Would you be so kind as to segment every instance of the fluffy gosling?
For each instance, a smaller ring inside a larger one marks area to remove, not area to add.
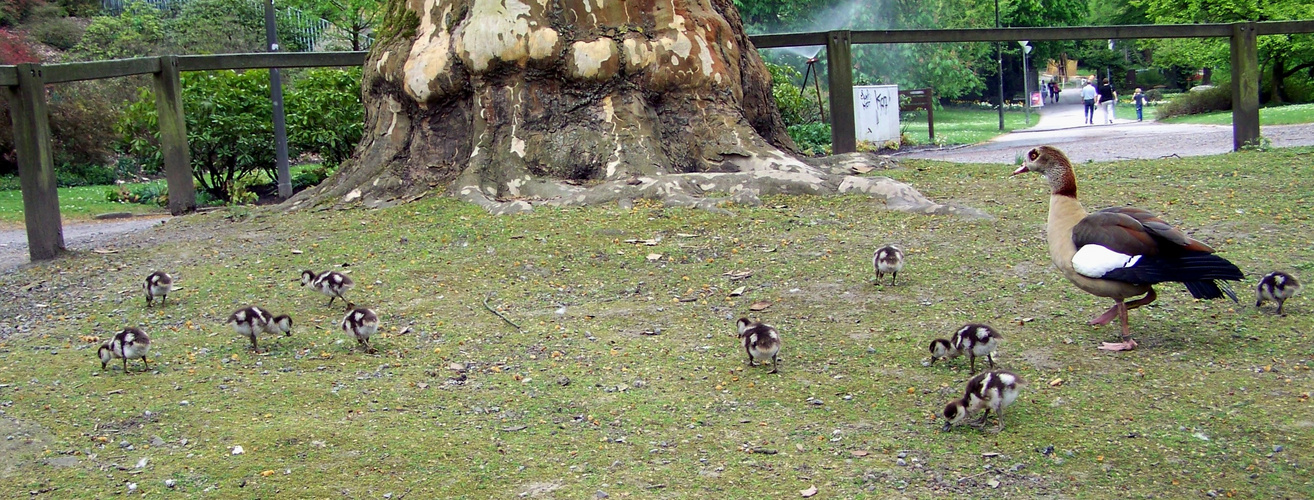
[[[160,297],[162,305],[167,301],[167,295],[172,289],[173,278],[168,274],[160,271],[154,271],[145,278],[144,289],[147,307],[152,307],[154,298]]]
[[[369,338],[377,332],[379,321],[377,314],[371,309],[363,307],[357,307],[349,303],[348,312],[341,322],[341,329],[349,334],[371,355],[377,352],[369,343]]]
[[[141,359],[145,367],[145,371],[149,371],[149,365],[146,357],[150,347],[150,339],[144,331],[134,327],[127,327],[99,347],[97,354],[102,364],[102,370],[107,369],[107,365],[112,359],[119,358],[123,360],[124,373],[128,373],[127,364],[127,359]]]
[[[771,359],[772,369],[769,374],[778,373],[778,356],[781,346],[779,335],[775,328],[760,322],[755,322],[745,318],[740,318],[737,322],[738,337],[742,339],[747,356],[747,362],[749,366],[756,366],[756,361],[761,360],[764,364],[767,359]]]
[[[946,422],[942,430],[948,431],[954,426],[965,421],[970,414],[982,409],[986,409],[980,419],[971,425],[979,428],[983,425],[991,410],[996,412],[998,421],[996,432],[1002,430],[1004,425],[1004,409],[1013,403],[1019,394],[1023,381],[1013,373],[1001,370],[981,373],[968,381],[963,397],[948,404],[943,411]]]
[[[301,277],[301,282],[303,286],[308,286],[312,289],[330,297],[329,305],[331,306],[335,299],[342,298],[346,303],[346,299],[342,296],[355,285],[350,278],[343,274],[332,271],[327,271],[317,274],[312,271],[307,270],[302,272]]]
[[[991,354],[997,350],[1002,337],[999,333],[989,326],[982,324],[968,324],[957,330],[950,340],[942,339],[934,339],[929,347],[931,354],[931,365],[938,359],[951,359],[967,353],[970,358],[971,373],[975,374],[975,357],[986,356],[991,368],[996,367]]]
[[[876,250],[873,255],[873,265],[875,269],[878,285],[883,278],[884,274],[889,274],[892,276],[891,285],[895,285],[897,281],[897,275],[904,265],[904,253],[899,247],[892,245],[886,245]]]
[[[291,336],[292,320],[288,314],[275,316],[263,309],[255,306],[251,306],[239,309],[230,315],[226,323],[231,324],[236,332],[249,338],[253,350],[257,353],[261,351],[258,346],[257,337],[261,331],[275,335],[282,334],[286,336]]]
[[[1284,317],[1283,306],[1285,301],[1298,293],[1301,289],[1301,285],[1295,276],[1281,271],[1276,271],[1263,276],[1257,288],[1257,296],[1256,307],[1260,307],[1265,300],[1277,302],[1276,314]]]

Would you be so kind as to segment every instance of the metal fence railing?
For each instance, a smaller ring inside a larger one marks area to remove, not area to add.
[[[336,32],[346,36],[346,30],[322,18],[291,7],[276,7],[277,22],[282,28],[279,33],[292,38],[288,40],[282,40],[283,46],[296,47],[303,52],[326,51],[329,36]],[[176,14],[189,0],[140,0],[160,11],[166,17]],[[133,0],[101,0],[102,10],[106,15],[119,16]],[[362,49],[367,50],[374,41],[372,36],[366,32],[361,38]],[[260,0],[248,0],[254,7],[260,7],[265,4]]]

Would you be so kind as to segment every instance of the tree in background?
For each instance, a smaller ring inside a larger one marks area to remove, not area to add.
[[[287,0],[285,4],[296,8],[326,20],[341,31],[340,35],[348,42],[351,50],[356,51],[364,50],[365,36],[372,31],[375,24],[379,18],[381,4],[380,0]]]
[[[1128,0],[1131,6],[1144,10],[1148,19],[1161,24],[1226,23],[1248,21],[1270,21],[1314,19],[1314,3],[1303,0]],[[1314,34],[1267,36],[1259,37],[1260,64],[1268,69],[1268,97],[1271,102],[1282,102],[1288,99],[1286,88],[1287,79],[1314,68]],[[1154,49],[1153,63],[1159,67],[1184,66],[1195,68],[1226,67],[1230,65],[1229,40],[1220,38],[1206,39],[1170,39],[1144,41]],[[1314,98],[1308,94],[1305,99]]]
[[[96,16],[88,26],[80,41],[67,52],[65,58],[74,61],[84,61],[127,58],[155,55],[166,53],[163,47],[166,40],[165,24],[156,9],[141,1],[134,1],[126,6],[120,16]]]
[[[170,51],[179,54],[210,54],[260,52],[265,50],[264,12],[261,4],[247,0],[188,0],[179,7],[177,15],[165,20],[165,29],[169,34]]]

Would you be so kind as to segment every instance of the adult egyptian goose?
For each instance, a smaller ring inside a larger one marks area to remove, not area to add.
[[[343,274],[332,271],[327,271],[317,274],[312,271],[306,270],[301,273],[301,280],[302,286],[307,286],[314,290],[330,297],[330,301],[328,305],[332,305],[333,301],[338,298],[343,298],[344,302],[347,300],[342,295],[353,287],[354,283],[350,278]]]
[[[998,422],[996,431],[1002,430],[1004,423],[1004,409],[1013,403],[1019,395],[1023,382],[1020,378],[1011,372],[1001,370],[981,373],[969,380],[963,397],[948,404],[942,412],[946,420],[943,430],[948,431],[955,425],[964,421],[970,414],[982,409],[986,409],[980,419],[972,425],[978,426],[983,425],[991,410],[996,412]]]
[[[257,337],[261,331],[276,335],[280,334],[291,336],[292,321],[289,315],[284,314],[275,316],[263,309],[255,306],[249,306],[237,310],[228,317],[227,323],[232,325],[236,332],[249,338],[254,352],[259,352]]]
[[[353,336],[366,352],[372,354],[377,352],[369,343],[369,338],[378,331],[379,320],[377,314],[371,309],[363,307],[357,307],[349,303],[348,310],[341,323],[342,330]]]
[[[897,273],[902,270],[904,263],[904,253],[899,247],[892,245],[887,245],[877,249],[873,255],[873,265],[875,269],[878,285],[884,274],[891,274],[892,278],[891,285],[893,286],[897,281]]]
[[[168,274],[160,271],[155,271],[148,275],[144,284],[144,289],[147,306],[152,307],[154,298],[160,297],[163,305],[167,299],[167,295],[172,289],[173,278]]]
[[[150,347],[150,339],[144,331],[134,327],[127,327],[99,347],[97,354],[102,364],[102,370],[106,370],[108,362],[115,358],[119,358],[123,360],[124,373],[128,373],[126,364],[128,359],[141,359],[145,366],[145,370],[149,370],[149,364],[146,357]]]
[[[1257,288],[1257,296],[1256,307],[1260,307],[1265,300],[1277,302],[1276,314],[1284,317],[1283,306],[1285,301],[1300,291],[1301,287],[1300,283],[1293,275],[1279,271],[1275,271],[1263,276]]]
[[[1051,192],[1047,229],[1048,246],[1052,261],[1065,277],[1079,288],[1093,295],[1114,299],[1115,304],[1102,314],[1091,320],[1088,324],[1103,325],[1117,317],[1121,322],[1122,343],[1104,343],[1101,349],[1117,351],[1133,349],[1137,344],[1131,337],[1127,311],[1153,302],[1157,297],[1152,285],[1163,282],[1181,282],[1196,299],[1237,298],[1224,280],[1241,280],[1243,273],[1230,262],[1213,254],[1214,249],[1189,237],[1148,211],[1130,207],[1113,207],[1089,214],[1077,199],[1075,175],[1069,159],[1058,148],[1042,145],[1027,152],[1024,162],[1012,175],[1030,172],[1040,173],[1048,180]],[[1145,296],[1129,302],[1125,300],[1141,295]]]
[[[772,369],[769,374],[778,373],[778,356],[781,346],[781,342],[778,332],[775,328],[760,322],[755,322],[745,318],[740,318],[737,322],[738,337],[742,340],[747,356],[747,362],[749,366],[756,366],[756,361],[766,362],[770,358],[772,365]]]

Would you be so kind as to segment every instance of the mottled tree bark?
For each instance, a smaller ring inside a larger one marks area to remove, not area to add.
[[[365,136],[351,160],[326,182],[293,198],[292,208],[329,203],[391,204],[440,188],[498,213],[528,210],[535,204],[589,204],[636,198],[656,198],[674,204],[712,208],[725,197],[708,200],[703,193],[718,192],[738,202],[753,203],[759,194],[786,192],[831,193],[856,190],[893,200],[890,204],[931,211],[952,211],[922,197],[909,187],[885,178],[851,177],[798,160],[771,94],[769,72],[749,41],[731,0],[387,0],[385,23],[364,70]]]

